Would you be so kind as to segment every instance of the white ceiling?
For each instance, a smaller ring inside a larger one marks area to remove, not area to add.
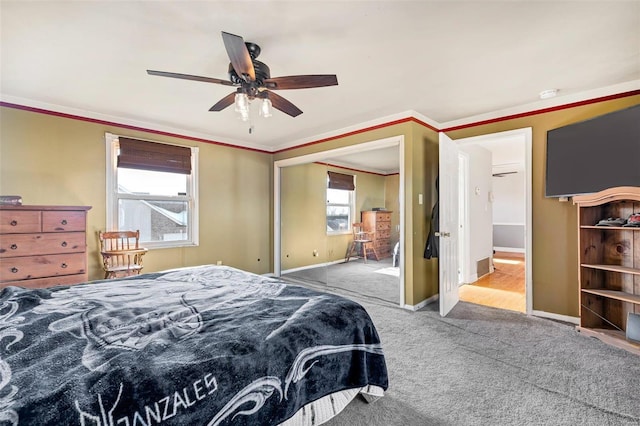
[[[0,1],[1,68],[0,93],[2,101],[270,151],[275,151],[331,135],[411,115],[440,128],[516,111],[523,111],[640,88],[640,1],[447,1],[129,1],[4,1]],[[232,32],[260,45],[262,52],[258,59],[270,66],[272,77],[305,74],[337,74],[339,86],[278,92],[305,112],[296,119],[277,111],[268,120],[254,114],[252,135],[248,124],[238,120],[232,106],[220,112],[208,112],[211,106],[234,89],[227,86],[146,75],[149,69],[227,79],[228,60],[220,31]],[[537,98],[540,90],[559,88],[559,97],[542,102]]]

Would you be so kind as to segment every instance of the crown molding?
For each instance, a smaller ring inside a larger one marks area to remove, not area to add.
[[[202,142],[251,150],[267,153],[271,153],[273,149],[267,146],[247,143],[248,142],[224,138],[217,138],[210,135],[147,122],[134,120],[122,117],[109,115],[96,112],[37,101],[29,99],[0,94],[0,105],[57,116],[129,129]]]
[[[245,141],[223,138],[224,142],[210,135],[121,117],[98,113],[92,111],[61,106],[23,98],[0,94],[0,106],[4,106],[117,127],[146,132],[201,142],[272,154],[321,143],[378,129],[406,122],[415,122],[438,132],[444,132],[530,115],[571,107],[583,103],[594,103],[626,96],[640,94],[640,79],[583,92],[575,93],[473,116],[462,119],[440,123],[413,110],[409,110],[294,141],[274,147],[249,143]]]
[[[331,140],[361,133],[380,128],[409,121],[418,121],[422,124],[433,129],[434,131],[438,131],[439,125],[437,122],[413,110],[408,110],[403,112],[379,118],[328,132],[297,140],[274,147],[274,153],[295,149],[305,146],[325,142]]]

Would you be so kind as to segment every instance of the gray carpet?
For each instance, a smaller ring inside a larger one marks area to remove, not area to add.
[[[640,425],[640,357],[581,335],[570,325],[514,312],[460,302],[446,318],[440,317],[435,303],[417,312],[410,312],[377,300],[354,296],[345,292],[332,291],[360,302],[370,314],[381,336],[390,377],[390,386],[385,396],[371,405],[358,398],[326,426],[389,425]]]
[[[399,277],[377,272],[375,271],[392,269],[392,258],[386,258],[379,261],[369,260],[365,264],[363,259],[350,260],[346,263],[340,263],[327,266],[296,271],[291,273],[283,274],[282,278],[288,281],[307,283],[323,286],[327,286],[332,289],[341,290],[390,302],[398,305],[400,298],[400,281]]]

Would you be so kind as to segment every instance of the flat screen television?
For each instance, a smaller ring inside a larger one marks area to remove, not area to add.
[[[611,187],[626,186],[640,186],[640,104],[632,107],[599,116],[591,119],[548,131],[547,136],[547,146],[545,192],[546,197],[568,197],[580,194],[594,193]]]

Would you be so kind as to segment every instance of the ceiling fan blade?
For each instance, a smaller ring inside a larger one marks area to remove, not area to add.
[[[231,93],[220,100],[214,105],[208,110],[210,111],[220,111],[233,104],[235,100],[235,96],[237,92],[233,92]]]
[[[196,76],[192,75],[175,73],[151,70],[147,70],[147,74],[151,75],[175,78],[197,81],[213,83],[231,86],[234,84],[231,81],[208,77]]]
[[[273,107],[293,117],[297,117],[298,115],[303,114],[301,110],[289,101],[282,97],[272,92],[267,91],[268,97],[271,101]]]
[[[338,85],[337,76],[335,75],[299,75],[297,76],[293,76],[277,77],[264,80],[265,87],[274,90],[297,89],[322,87]]]
[[[252,60],[248,50],[242,37],[222,31],[223,41],[231,63],[238,76],[242,78],[246,81],[255,81],[255,72]]]

